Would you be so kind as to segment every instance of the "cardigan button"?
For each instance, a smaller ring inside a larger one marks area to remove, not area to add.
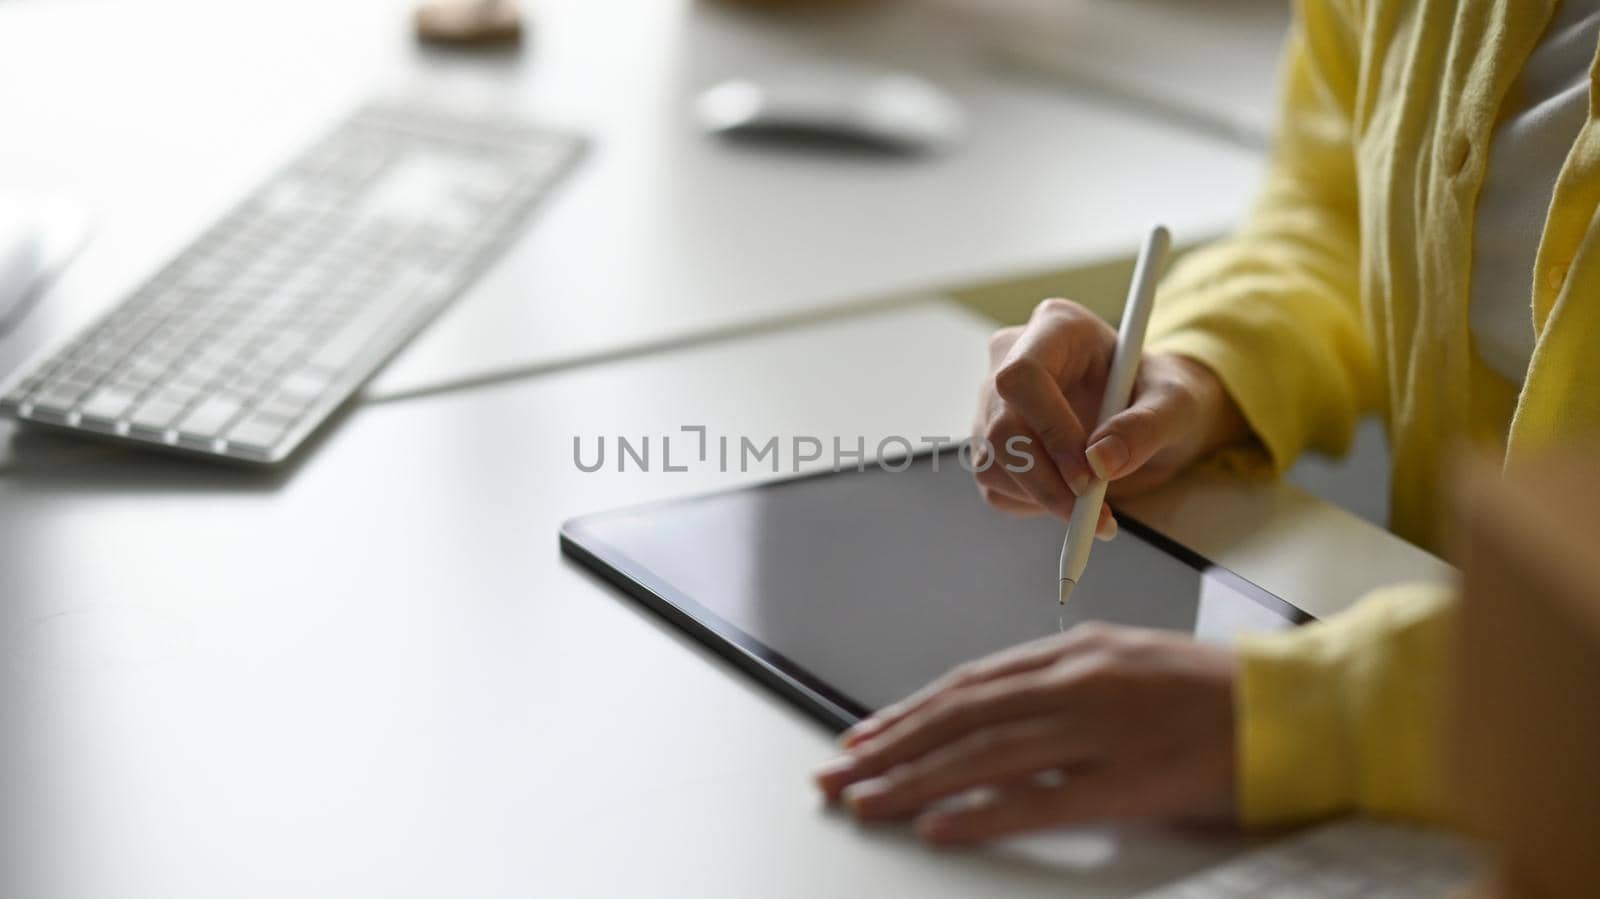
[[[1472,146],[1471,140],[1464,136],[1458,136],[1453,140],[1449,152],[1449,170],[1452,176],[1458,176],[1464,172],[1471,158]]]

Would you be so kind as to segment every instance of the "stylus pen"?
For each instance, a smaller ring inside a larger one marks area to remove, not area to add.
[[[1087,426],[1088,431],[1126,409],[1141,359],[1146,331],[1154,301],[1156,283],[1170,246],[1170,235],[1165,227],[1157,226],[1149,234],[1138,257],[1121,321],[1115,351],[1097,421]],[[1095,477],[1076,501],[1064,541],[1059,566],[1059,602],[1065,604],[1085,570],[1093,543],[1107,487],[1106,481]]]

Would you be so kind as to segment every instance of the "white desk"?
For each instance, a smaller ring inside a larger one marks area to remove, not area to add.
[[[949,5],[977,7],[997,56],[1021,71],[1082,88],[1098,88],[1111,100],[1145,109],[1176,124],[1255,146],[1266,146],[1276,117],[1278,63],[1292,11],[1287,0],[1217,0],[1201,4],[1180,0],[936,0]]]
[[[1222,837],[1085,832],[988,853],[934,854],[895,831],[865,832],[819,808],[805,774],[830,752],[826,735],[809,720],[559,557],[555,530],[562,519],[595,509],[756,479],[757,475],[579,473],[571,459],[573,435],[666,433],[692,422],[722,433],[847,435],[963,433],[989,326],[949,306],[933,303],[746,341],[355,411],[284,480],[121,451],[92,457],[25,452],[0,474],[0,641],[10,652],[0,724],[0,895],[47,899],[118,897],[757,896],[1103,896],[1157,882],[1224,856],[1235,843]],[[1200,480],[1150,501],[1149,518],[1254,580],[1323,611],[1372,584],[1443,571],[1437,563],[1387,534],[1278,485]]]
[[[580,474],[570,463],[573,434],[663,432],[691,422],[749,434],[959,434],[965,431],[988,325],[935,305],[416,401],[360,407],[279,480],[31,435],[0,448],[0,639],[9,665],[0,692],[0,895],[24,897],[694,895],[1112,895],[1180,873],[1228,852],[1228,839],[1086,833],[1002,853],[934,855],[895,832],[864,833],[818,807],[804,775],[829,749],[816,726],[558,557],[554,528],[574,513],[745,480],[754,476]],[[530,52],[514,62],[451,58],[413,50],[399,3],[290,0],[259,4],[82,2],[0,8],[0,124],[0,184],[94,199],[100,238],[26,332],[0,344],[0,367],[17,363],[23,345],[92,315],[337,112],[383,84],[574,126],[596,137],[596,154],[508,258],[382,378],[376,391],[393,394],[869,299],[915,285],[1062,265],[1117,254],[1157,215],[1186,235],[1218,229],[1243,205],[1259,169],[1255,157],[1055,89],[992,77],[954,21],[901,5],[779,28],[750,17],[678,3],[542,0]],[[908,165],[751,152],[702,139],[682,115],[687,97],[710,80],[821,51],[900,64],[935,76],[973,105],[980,134],[960,155]],[[1254,579],[1324,613],[1369,584],[1442,570],[1412,548],[1288,488],[1203,478],[1148,502],[1147,518]]]
[[[405,0],[279,0],[252,4],[165,0],[0,5],[0,168],[0,185],[64,193],[93,203],[100,222],[97,240],[52,297],[36,328],[61,332],[110,301],[329,120],[375,90],[397,89],[472,108],[519,113],[591,135],[594,152],[503,261],[382,375],[373,392],[387,395],[845,305],[914,289],[1050,269],[1124,255],[1154,219],[1165,220],[1182,241],[1224,229],[1252,195],[1261,164],[1256,155],[1115,107],[1103,98],[995,70],[968,12],[915,2],[868,4],[858,11],[779,20],[684,0],[543,0],[531,4],[533,36],[521,57],[471,57],[418,51],[409,35]],[[691,96],[726,76],[767,71],[818,58],[887,63],[926,73],[960,96],[973,113],[974,139],[949,157],[911,162],[770,151],[729,145],[700,134],[687,115]],[[17,364],[19,350],[0,342],[0,369]]]

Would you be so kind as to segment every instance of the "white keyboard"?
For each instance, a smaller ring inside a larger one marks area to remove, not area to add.
[[[15,384],[0,390],[0,409],[20,419],[103,438],[231,460],[269,464],[283,460],[482,270],[517,233],[527,214],[569,168],[582,144],[578,139],[527,125],[396,105],[371,105],[358,110],[208,229],[162,270],[69,344],[21,371]]]
[[[1141,895],[1138,899],[1333,899],[1439,899],[1466,885],[1477,871],[1477,859],[1469,844],[1449,834],[1360,818],[1348,818],[1319,826],[1245,853],[1218,866]]]

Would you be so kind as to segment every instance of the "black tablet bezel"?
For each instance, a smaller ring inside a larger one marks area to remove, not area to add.
[[[562,552],[668,621],[835,731],[841,731],[872,712],[870,708],[836,689],[792,659],[776,651],[663,580],[613,546],[598,538],[591,529],[595,522],[615,514],[667,508],[708,501],[738,492],[786,489],[817,478],[850,476],[861,472],[850,468],[836,471],[826,470],[747,486],[595,513],[568,520],[561,527],[560,544]],[[1116,512],[1119,525],[1192,568],[1203,571],[1297,625],[1316,620],[1309,613],[1170,538],[1121,510]],[[912,461],[936,454],[930,450],[910,457]],[[957,448],[946,448],[938,453],[953,455]]]

